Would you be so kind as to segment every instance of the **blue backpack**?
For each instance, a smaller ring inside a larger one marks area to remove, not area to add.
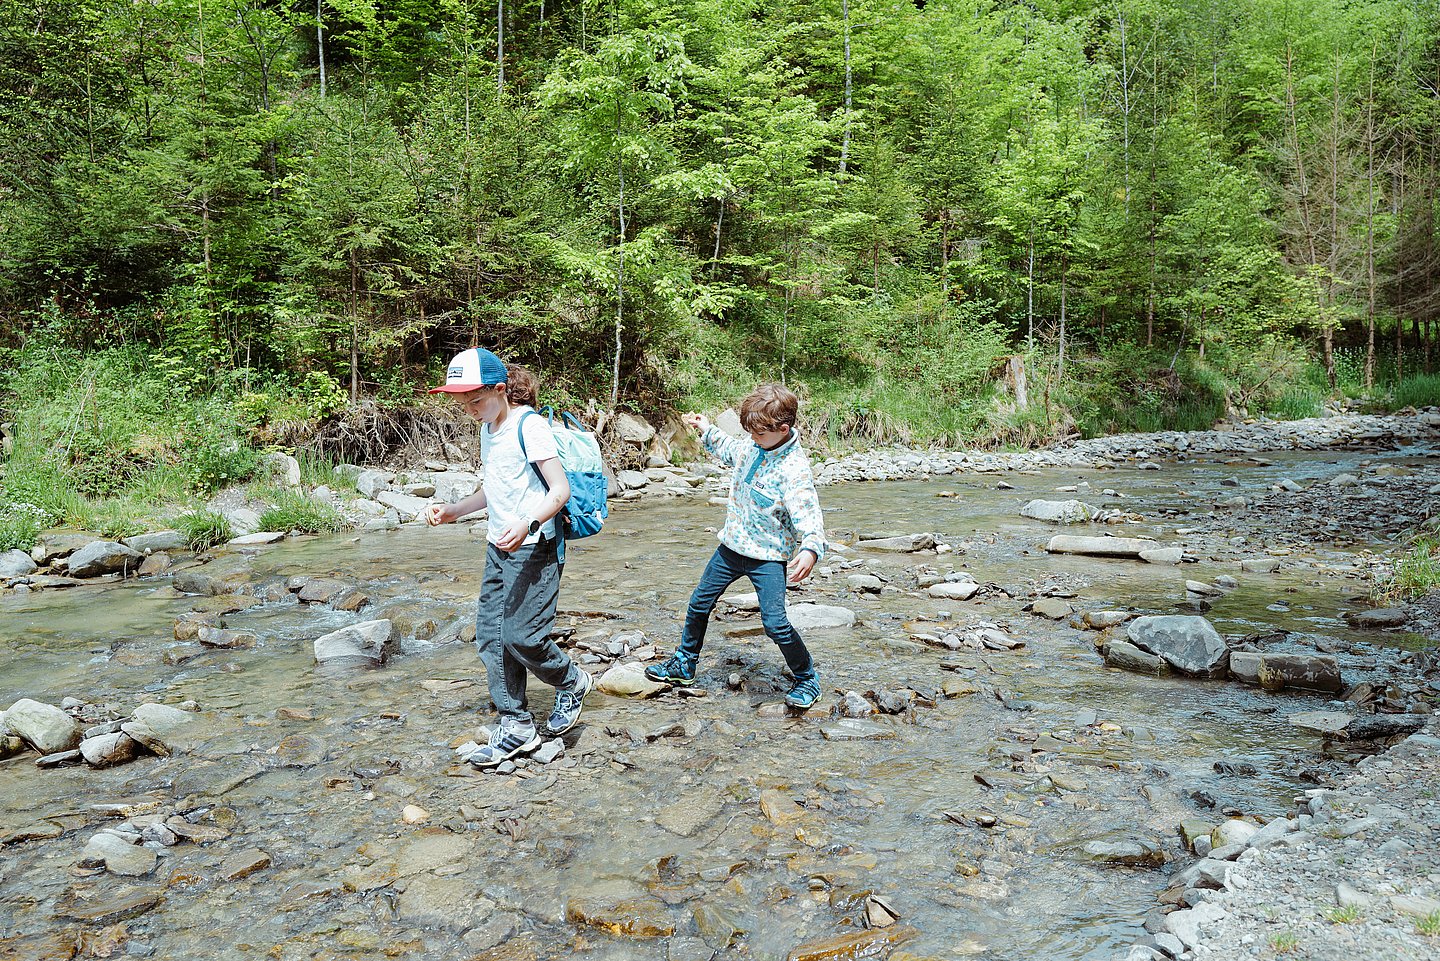
[[[554,410],[547,406],[540,410],[545,414],[553,432],[560,462],[570,486],[570,497],[557,519],[563,522],[557,525],[562,540],[589,537],[599,532],[608,516],[607,485],[600,448],[594,433],[586,429],[576,416],[568,412],[562,413],[562,425],[554,425]],[[523,435],[524,419],[537,412],[527,410],[517,426],[522,453],[529,462]],[[545,489],[549,491],[549,485],[534,463],[530,462]]]

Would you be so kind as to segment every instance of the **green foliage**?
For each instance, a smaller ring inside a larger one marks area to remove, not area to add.
[[[1407,377],[1392,387],[1391,394],[1391,405],[1397,408],[1435,406],[1440,405],[1440,375],[1427,374]]]
[[[1277,955],[1284,955],[1293,953],[1299,950],[1299,938],[1294,932],[1284,931],[1271,936],[1269,940],[1270,946]]]
[[[260,529],[272,531],[298,531],[306,533],[327,533],[342,530],[347,526],[345,519],[334,506],[294,491],[282,491],[275,499],[275,503],[260,515],[259,523]]]
[[[180,515],[173,520],[175,528],[183,534],[189,547],[195,551],[205,550],[211,547],[228,542],[236,535],[230,524],[223,515],[206,510],[199,510]]]
[[[1349,924],[1357,922],[1362,919],[1363,913],[1357,905],[1352,904],[1333,909],[1326,914],[1327,918],[1335,924]]]
[[[1388,571],[1383,569],[1375,575],[1371,588],[1371,596],[1379,603],[1407,602],[1422,596],[1432,589],[1440,586],[1440,535],[1426,532],[1413,535],[1401,554],[1394,559]]]
[[[35,543],[40,533],[46,525],[47,515],[44,509],[23,501],[0,500],[0,551],[19,550],[29,550]]]
[[[1440,911],[1429,913],[1424,917],[1417,920],[1416,925],[1416,932],[1421,935],[1428,937],[1440,937]]]

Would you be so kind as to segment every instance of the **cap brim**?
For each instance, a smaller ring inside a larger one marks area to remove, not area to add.
[[[482,384],[469,385],[461,384],[448,384],[438,387],[429,389],[428,393],[432,394],[439,393],[465,393],[473,391],[485,386],[487,386]]]

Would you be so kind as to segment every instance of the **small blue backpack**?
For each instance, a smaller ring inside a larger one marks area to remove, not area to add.
[[[564,520],[559,527],[562,540],[584,538],[599,533],[608,514],[608,487],[599,445],[594,433],[588,430],[576,416],[568,412],[561,413],[562,425],[554,425],[554,409],[546,405],[539,412],[545,414],[553,432],[560,462],[570,486],[570,497],[558,518]],[[522,453],[529,462],[523,435],[524,419],[537,412],[526,411],[517,427]],[[549,491],[549,485],[534,463],[530,462],[545,489]]]

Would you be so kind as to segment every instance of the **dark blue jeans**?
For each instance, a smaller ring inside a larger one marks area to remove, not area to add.
[[[816,674],[810,655],[799,634],[789,622],[785,607],[786,564],[782,561],[754,559],[740,554],[721,544],[712,556],[689,602],[679,653],[693,663],[698,661],[711,613],[725,590],[740,577],[748,577],[757,592],[764,631],[779,647],[791,672],[797,681],[814,678]]]

